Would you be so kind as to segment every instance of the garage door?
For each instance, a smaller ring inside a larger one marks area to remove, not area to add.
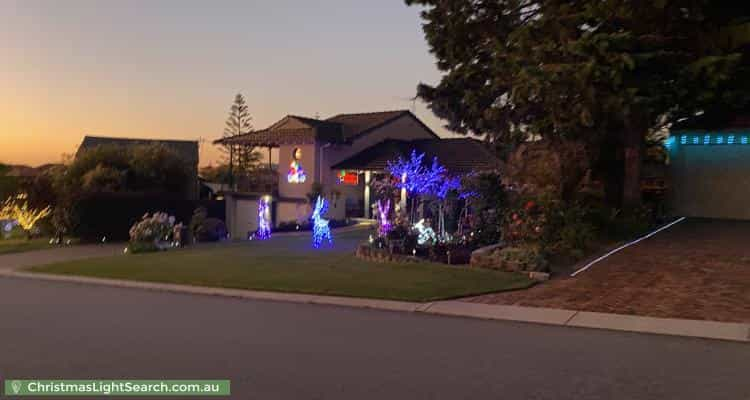
[[[675,214],[684,216],[735,219],[750,219],[750,147],[747,136],[730,134],[709,134],[711,135],[679,136],[670,151],[670,203]]]

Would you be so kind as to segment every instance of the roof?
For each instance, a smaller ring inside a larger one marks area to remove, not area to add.
[[[199,159],[199,146],[197,141],[179,140],[148,139],[134,138],[121,138],[93,136],[85,136],[77,152],[101,146],[119,146],[156,145],[162,145],[173,150],[177,153],[186,161],[192,163],[198,163]]]
[[[229,138],[219,139],[213,143],[218,144],[232,142],[240,144],[263,146],[278,146],[284,144],[297,144],[312,143],[316,140],[334,143],[348,143],[404,116],[411,117],[437,138],[435,133],[408,110],[345,114],[339,114],[324,120],[293,115],[288,115],[265,129]],[[296,122],[292,128],[285,127],[289,121]]]
[[[488,148],[484,142],[469,138],[456,138],[454,139],[424,139],[411,141],[391,140],[386,140],[375,145],[333,166],[332,169],[381,170],[385,170],[388,162],[401,157],[408,157],[413,150],[418,152],[425,153],[425,162],[431,162],[433,157],[437,157],[438,161],[452,173],[465,173],[476,171],[499,169],[500,161]]]
[[[720,112],[721,113],[708,113],[707,113],[675,123],[669,130],[674,132],[681,131],[734,130],[739,129],[746,129],[750,128],[750,114],[740,114]]]

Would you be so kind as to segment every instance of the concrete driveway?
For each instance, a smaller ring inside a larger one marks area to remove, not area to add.
[[[243,300],[0,277],[0,376],[30,378],[231,379],[233,399],[551,399],[559,400],[613,399],[750,399],[745,366],[750,362],[750,345],[739,343],[594,330],[313,305]]]
[[[750,222],[700,219],[689,219],[614,255],[573,278],[557,279],[525,291],[494,294],[471,298],[466,301],[496,304],[507,304],[624,314],[646,315],[655,317],[697,319],[730,322],[750,322]]]
[[[73,246],[25,252],[0,255],[0,272],[21,268],[86,258],[102,257],[123,254],[123,250],[126,244],[122,243],[108,244],[76,245]]]

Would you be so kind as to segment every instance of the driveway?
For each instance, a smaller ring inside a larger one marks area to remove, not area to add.
[[[506,304],[661,317],[711,320],[727,322],[750,322],[750,222],[700,219],[689,219],[614,255],[575,277],[554,280],[524,291],[478,296],[465,301],[497,304]]]
[[[108,244],[78,245],[63,247],[19,253],[15,253],[0,255],[0,272],[7,271],[19,268],[34,266],[86,258],[102,257],[122,254],[126,244],[122,243]]]
[[[750,394],[746,370],[740,366],[750,363],[750,345],[739,343],[493,321],[302,304],[266,302],[0,277],[0,376],[30,378],[231,379],[233,399],[553,399],[557,400],[616,399],[748,399]]]

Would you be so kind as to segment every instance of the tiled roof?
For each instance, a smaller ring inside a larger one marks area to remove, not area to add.
[[[433,157],[437,157],[440,164],[446,167],[451,173],[467,173],[472,171],[491,170],[500,168],[500,162],[497,158],[487,147],[483,142],[474,139],[464,138],[455,139],[427,139],[411,141],[386,140],[359,153],[333,166],[332,169],[348,169],[380,171],[386,169],[388,161],[392,161],[400,157],[408,157],[413,150],[425,154],[424,162],[431,162]]]
[[[373,130],[405,115],[411,114],[408,110],[397,110],[395,111],[389,111],[365,113],[344,114],[340,114],[327,119],[326,121],[340,123],[343,127],[344,140],[350,140],[367,133]]]
[[[198,141],[150,139],[102,137],[96,136],[85,136],[77,152],[101,146],[130,146],[158,144],[170,148],[179,154],[186,162],[193,163],[198,163],[199,159],[199,148]]]
[[[216,144],[231,142],[241,144],[261,146],[278,146],[282,144],[311,143],[316,139],[327,142],[338,143],[349,142],[391,122],[404,116],[411,116],[428,131],[433,132],[418,119],[408,110],[347,114],[340,114],[325,120],[289,115],[263,130],[215,141]],[[307,126],[306,128],[287,129],[283,127],[291,118]]]

